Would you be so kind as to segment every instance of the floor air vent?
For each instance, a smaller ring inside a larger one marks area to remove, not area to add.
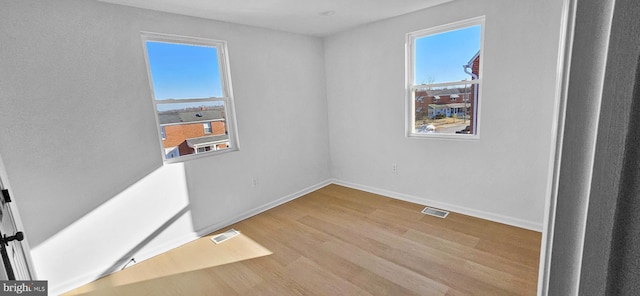
[[[211,239],[214,243],[218,244],[223,242],[239,234],[239,232],[234,229],[230,229],[220,234],[213,236]]]
[[[423,212],[421,213],[425,214],[441,218],[445,218],[448,216],[449,212],[447,211],[427,207],[421,211]]]

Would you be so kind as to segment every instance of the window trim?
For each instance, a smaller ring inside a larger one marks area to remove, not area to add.
[[[476,17],[437,26],[412,32],[407,33],[405,37],[405,48],[406,52],[405,57],[405,89],[406,93],[405,98],[405,136],[411,138],[434,139],[474,140],[480,139],[481,105],[479,103],[484,87],[479,87],[474,103],[476,109],[475,122],[475,134],[423,133],[417,133],[415,130],[415,106],[414,91],[418,89],[425,88],[425,85],[418,85],[414,84],[415,78],[415,40],[427,36],[465,28],[480,25],[480,54],[479,79],[466,81],[466,83],[461,83],[461,81],[436,83],[428,84],[427,87],[448,86],[467,84],[482,86],[484,56],[485,20],[485,15]]]
[[[240,150],[233,92],[227,42],[223,40],[168,34],[145,31],[141,31],[141,35],[148,80],[151,93],[150,97],[152,101],[158,136],[159,146],[164,163],[182,162],[198,158],[211,156]],[[157,110],[158,100],[156,100],[146,43],[148,41],[211,47],[215,47],[217,51],[218,64],[220,75],[222,93],[222,97],[214,97],[206,99],[196,99],[162,100],[161,104],[180,103],[209,102],[222,101],[224,104],[226,129],[228,133],[230,147],[222,150],[213,150],[206,153],[195,153],[181,156],[174,158],[167,158],[165,153],[160,122]]]
[[[204,134],[212,134],[213,130],[212,126],[211,121],[205,121],[207,122],[203,122],[203,126]]]

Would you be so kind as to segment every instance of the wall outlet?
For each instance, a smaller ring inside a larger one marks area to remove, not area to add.
[[[257,187],[259,185],[258,178],[256,177],[252,177],[251,182],[251,186],[253,187]]]
[[[397,173],[397,170],[398,168],[396,163],[392,163],[391,169],[392,173]]]

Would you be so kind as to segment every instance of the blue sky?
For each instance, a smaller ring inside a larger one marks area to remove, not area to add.
[[[214,47],[196,46],[181,44],[165,43],[149,41],[146,42],[155,100],[194,98],[222,97],[222,91],[217,54],[217,49]]]
[[[416,39],[415,46],[415,84],[430,83],[434,83],[458,81],[471,79],[470,75],[465,73],[463,67],[480,49],[481,31],[481,25],[475,26],[428,36]]]
[[[222,97],[222,88],[217,55],[217,49],[213,47],[147,41],[146,43],[154,93],[156,100],[190,98]],[[465,73],[462,66],[480,49],[481,28],[480,25],[419,38],[415,42],[416,65],[415,84],[459,81],[471,78]],[[159,103],[158,110],[165,110],[169,107]]]

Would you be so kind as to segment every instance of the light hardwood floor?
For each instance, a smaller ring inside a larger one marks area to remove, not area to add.
[[[217,245],[207,236],[76,289],[64,295],[535,295],[541,234],[535,232],[454,213],[443,219],[420,214],[424,206],[396,200],[336,185],[330,185],[314,192],[228,227],[239,230],[242,234]]]

